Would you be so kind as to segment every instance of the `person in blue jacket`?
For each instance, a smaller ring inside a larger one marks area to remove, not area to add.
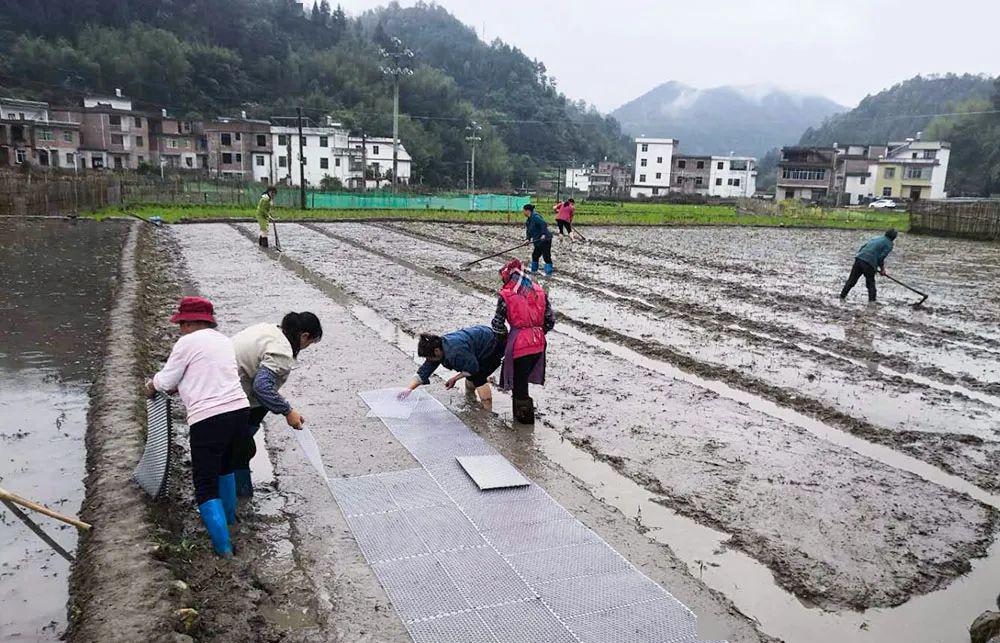
[[[533,242],[534,246],[531,258],[531,272],[536,273],[538,269],[538,258],[545,258],[544,270],[546,275],[552,274],[554,268],[551,256],[552,236],[543,217],[536,210],[534,205],[526,204],[523,208],[523,213],[526,218],[526,239]]]
[[[872,239],[863,245],[857,253],[850,275],[840,294],[840,299],[845,299],[851,290],[857,283],[861,275],[864,275],[870,303],[876,301],[876,289],[875,274],[876,268],[884,277],[885,273],[884,261],[893,250],[894,241],[899,233],[894,229],[889,229],[881,236]]]
[[[505,338],[499,338],[490,326],[477,325],[440,336],[426,333],[420,335],[417,348],[418,356],[425,359],[407,390],[399,396],[403,398],[419,386],[429,384],[431,374],[441,365],[457,373],[446,382],[446,388],[453,388],[460,379],[467,378],[467,391],[478,390],[480,399],[484,402],[492,400],[492,393],[487,383],[488,377],[500,367],[505,350]]]

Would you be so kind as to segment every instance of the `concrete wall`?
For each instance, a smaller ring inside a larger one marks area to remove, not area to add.
[[[709,191],[709,195],[725,198],[752,197],[756,190],[756,159],[752,157],[730,157],[712,156],[711,161]],[[734,164],[744,167],[744,169],[733,169]]]
[[[674,139],[637,138],[634,177],[633,186],[631,190],[631,196],[635,197],[644,196],[656,196],[667,193],[670,189],[672,160],[675,143]],[[655,178],[658,173],[661,178]]]

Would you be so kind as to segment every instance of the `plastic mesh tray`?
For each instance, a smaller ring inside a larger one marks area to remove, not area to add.
[[[143,454],[133,474],[133,478],[148,495],[155,499],[159,498],[167,491],[171,461],[171,449],[173,441],[173,431],[170,398],[158,392],[154,397],[146,400],[147,418],[147,439]]]

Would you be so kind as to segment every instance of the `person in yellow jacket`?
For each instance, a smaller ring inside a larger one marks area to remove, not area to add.
[[[271,210],[272,204],[277,192],[275,186],[269,186],[260,199],[256,211],[256,218],[259,225],[259,246],[265,248],[269,247],[269,222],[272,220],[271,215]]]

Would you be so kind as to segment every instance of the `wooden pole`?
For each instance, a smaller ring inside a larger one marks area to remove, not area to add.
[[[42,539],[42,540],[69,562],[73,562],[74,558],[71,554],[47,534],[26,514],[17,507],[12,501],[4,499],[0,499],[0,503],[7,507],[7,509],[24,522],[26,526]]]
[[[9,501],[76,527],[80,530],[85,531],[89,531],[92,527],[92,525],[71,517],[61,514],[39,504],[33,502],[11,493],[0,487],[0,500],[4,500]]]

